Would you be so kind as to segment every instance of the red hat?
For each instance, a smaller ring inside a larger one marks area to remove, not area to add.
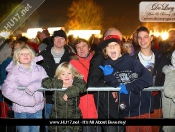
[[[103,49],[104,48],[110,43],[113,42],[117,42],[118,44],[122,44],[122,41],[121,41],[119,36],[117,35],[108,35],[108,36],[104,38],[104,40],[99,46],[99,48]]]

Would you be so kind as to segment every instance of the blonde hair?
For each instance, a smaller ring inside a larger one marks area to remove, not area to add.
[[[68,69],[70,69],[74,77],[77,77],[83,79],[83,75],[79,74],[77,70],[69,63],[68,62],[64,62],[60,64],[57,68],[55,73],[55,77],[58,77],[59,78],[62,73],[63,72],[67,70]]]
[[[17,65],[19,60],[19,55],[21,51],[21,50],[26,49],[30,51],[28,52],[30,52],[32,56],[32,60],[35,56],[35,54],[32,49],[33,48],[31,48],[26,44],[24,44],[18,48],[14,53],[13,58],[14,64]]]

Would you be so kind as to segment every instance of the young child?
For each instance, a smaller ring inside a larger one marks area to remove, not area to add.
[[[81,94],[85,92],[86,92],[86,84],[83,79],[81,75],[72,67],[72,65],[67,62],[63,62],[57,67],[55,75],[55,78],[47,78],[43,79],[42,83],[42,87],[45,88],[57,88],[59,89],[64,88],[68,88],[64,91],[56,91],[53,96],[53,99],[54,103],[51,112],[50,118],[53,119],[81,119],[82,117],[81,111],[80,110],[78,106],[79,105],[80,95]],[[60,126],[50,126],[49,129],[50,131],[67,132],[80,132],[82,131],[82,127],[73,125],[71,126],[64,126],[58,125]]]
[[[168,65],[164,66],[162,70],[165,74],[164,90],[162,96],[162,106],[163,114],[163,118],[175,118],[175,77],[174,79],[175,75],[175,51],[173,51],[171,58],[171,65]],[[166,132],[175,132],[175,126],[163,126],[163,131]]]
[[[103,56],[105,60],[104,65],[105,66],[99,66],[102,70],[104,74],[104,79],[106,83],[107,84],[114,87],[120,87],[118,102],[119,102],[119,106],[122,111],[124,115],[124,118],[130,118],[134,119],[141,118],[149,118],[149,114],[152,110],[153,112],[153,107],[151,105],[153,101],[151,92],[142,92],[143,89],[148,87],[152,85],[152,78],[151,74],[135,57],[129,56],[123,48],[122,46],[122,42],[118,38],[115,34],[114,38],[113,36],[109,36],[105,38],[105,39],[100,46],[102,50]],[[145,130],[150,132],[150,127],[144,126],[140,126],[138,130],[140,131],[145,131]],[[129,130],[129,128],[127,125],[126,130],[127,131],[133,132],[135,131],[136,132],[137,130]],[[113,93],[114,96],[117,96],[116,93]]]
[[[44,102],[43,93],[39,91],[37,91],[41,86],[42,79],[47,77],[47,75],[44,69],[40,66],[36,64],[36,61],[38,61],[42,59],[41,55],[37,58],[36,59],[34,53],[30,47],[26,45],[23,45],[14,52],[13,61],[8,65],[6,69],[8,73],[7,77],[2,86],[2,93],[5,97],[13,102],[12,108],[14,112],[14,117],[19,119],[24,118],[31,119],[42,118],[42,110],[44,106]],[[17,126],[17,131],[20,132],[31,132],[36,131],[34,132],[39,132],[39,126]],[[19,90],[18,87],[21,86],[25,87],[25,90]]]

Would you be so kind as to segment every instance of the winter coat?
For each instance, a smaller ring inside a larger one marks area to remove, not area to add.
[[[40,53],[39,55],[43,56],[44,59],[41,61],[36,64],[38,64],[42,66],[45,70],[48,76],[53,78],[55,74],[56,69],[58,66],[59,65],[63,62],[69,62],[70,60],[70,56],[74,55],[73,54],[66,45],[65,48],[64,46],[65,51],[62,57],[61,58],[60,62],[58,63],[59,64],[55,63],[55,61],[52,54],[51,53],[51,47],[50,49],[51,44],[47,46],[46,50],[45,50],[41,52]],[[52,98],[53,92],[47,91],[46,93],[45,91],[46,99],[46,103],[48,103],[52,104],[53,102],[52,103]]]
[[[125,117],[139,116],[140,115],[148,113],[153,111],[153,97],[150,91],[142,91],[143,89],[153,85],[152,84],[153,80],[150,72],[134,57],[127,54],[125,54],[121,56],[121,57],[114,61],[109,58],[105,61],[105,65],[111,65],[112,68],[114,68],[114,70],[112,74],[105,76],[105,82],[114,87],[118,87],[120,83],[121,84],[125,84],[128,94],[120,94],[120,98],[119,101],[120,105],[125,105],[125,108],[122,108],[123,113]]]
[[[164,66],[164,64],[161,64],[162,54],[158,51],[152,47],[152,49],[151,49],[155,56],[155,61],[153,70],[151,74],[152,74],[153,80],[153,86],[162,86],[164,82],[164,75],[162,71],[162,66]],[[161,101],[160,103],[161,97],[161,91],[157,91],[152,93],[154,96],[153,95],[154,99],[154,109],[160,109],[162,106]],[[138,55],[138,54],[140,50],[140,48],[136,51],[135,55],[136,59],[138,59],[140,62]]]
[[[80,79],[76,77],[74,77],[73,83],[71,87],[68,88],[64,91],[55,91],[53,97],[54,104],[53,105],[51,112],[50,118],[53,119],[81,119],[82,117],[81,112],[78,106],[79,104],[80,94],[86,92],[86,84],[83,79]],[[44,78],[42,82],[42,86],[49,89],[54,88],[61,89],[63,86],[63,81],[59,79],[55,78]],[[66,126],[50,126],[49,129],[52,132],[57,132],[55,131],[62,132],[66,132]],[[68,131],[71,132],[80,132],[82,131],[82,127],[80,126],[67,126]],[[65,93],[68,97],[68,101],[67,102],[63,100],[63,96]]]
[[[162,70],[165,74],[164,91],[162,93],[162,104],[163,118],[175,118],[175,68],[170,65],[165,65],[167,66],[164,66]],[[163,131],[166,132],[175,132],[175,126],[163,126]]]
[[[119,114],[118,107],[118,102],[115,102],[115,100],[112,95],[112,92],[100,91],[98,92],[94,92],[94,96],[96,107],[98,111],[98,118],[101,119],[118,119],[123,117],[122,114]],[[106,89],[104,88],[106,87],[110,87],[109,85],[105,83],[104,79],[104,75],[102,71],[99,67],[99,65],[104,65],[104,62],[105,60],[100,49],[96,51],[90,62],[89,72],[88,77],[88,87],[98,87]]]
[[[80,102],[79,106],[81,110],[83,117],[84,118],[97,118],[97,112],[95,104],[93,94],[91,93],[87,93],[89,94],[82,95],[80,98]],[[87,58],[82,58],[77,55],[72,57],[72,60],[70,62],[73,66],[80,74],[84,75],[84,81],[87,82],[87,80],[89,69],[90,61],[93,55],[91,52]]]
[[[15,111],[13,112],[21,113],[26,112],[31,113],[35,113],[40,110],[42,110],[44,106],[44,102],[43,93],[39,91],[37,91],[41,86],[42,79],[46,77],[47,77],[47,75],[44,69],[40,66],[36,64],[36,61],[43,59],[42,56],[37,57],[39,58],[35,58],[35,59],[32,63],[30,71],[25,69],[22,64],[16,65],[13,64],[13,61],[8,65],[6,69],[8,72],[8,73],[7,77],[2,86],[2,93],[5,97],[13,102],[12,109]],[[19,90],[18,87],[21,86],[25,87],[25,90]]]
[[[2,43],[6,45],[0,50],[0,64],[9,57],[11,57],[12,49],[9,45],[8,43],[4,42]],[[1,46],[1,45],[0,44],[0,46]]]
[[[0,85],[2,85],[3,84],[5,79],[6,79],[7,73],[6,68],[12,60],[11,56],[10,58],[9,56],[7,59],[3,61],[0,67]]]

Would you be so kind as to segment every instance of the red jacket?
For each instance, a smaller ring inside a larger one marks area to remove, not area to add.
[[[93,94],[86,94],[80,97],[80,102],[79,107],[81,110],[83,118],[92,118],[97,119],[97,117],[98,117],[96,108],[94,100]],[[80,74],[84,75],[84,81],[87,82],[87,80],[89,69],[90,61],[93,56],[93,55],[91,52],[90,55],[86,58],[82,58],[77,55],[73,57],[73,58],[70,62],[73,66]]]

